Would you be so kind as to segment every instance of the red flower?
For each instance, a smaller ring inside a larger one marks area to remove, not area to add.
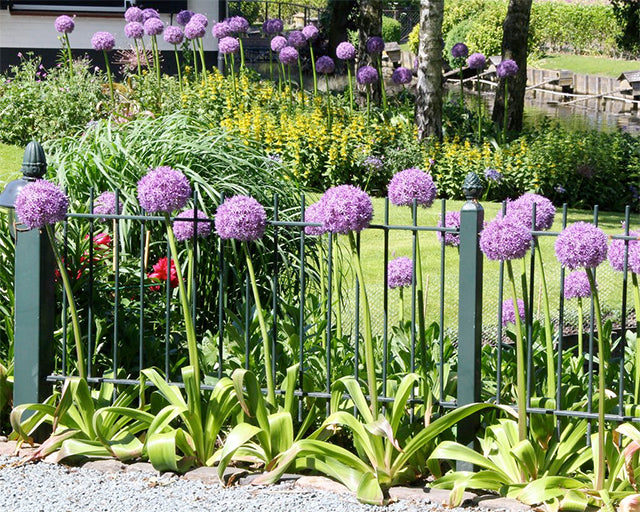
[[[157,263],[153,265],[153,272],[148,273],[148,277],[151,279],[156,280],[163,282],[166,282],[167,278],[167,258],[165,257],[159,259]],[[173,259],[171,260],[170,277],[170,287],[174,288],[178,286],[178,278],[176,268]],[[159,286],[153,286],[149,288],[154,291],[158,291],[162,288]]]

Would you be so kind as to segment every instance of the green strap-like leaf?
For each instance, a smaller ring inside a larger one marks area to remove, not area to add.
[[[585,488],[585,483],[573,478],[554,476],[549,477],[544,477],[534,481],[529,484],[516,495],[517,499],[528,505],[534,505],[544,503],[545,501],[565,495],[569,489],[578,489]]]
[[[431,458],[442,459],[449,459],[466,462],[473,465],[485,468],[494,472],[499,475],[503,484],[514,483],[518,483],[518,480],[514,481],[511,476],[506,473],[491,460],[483,455],[468,447],[455,442],[448,441],[444,441],[437,446],[431,454]]]
[[[285,378],[283,382],[282,389],[284,393],[285,400],[284,411],[289,413],[292,418],[294,418],[296,402],[294,391],[298,380],[299,364],[295,364],[287,369]]]
[[[371,472],[367,472],[362,475],[362,478],[357,490],[357,497],[361,502],[374,505],[384,505],[384,495],[376,476]]]
[[[384,446],[381,437],[371,434],[360,421],[351,414],[345,411],[339,411],[332,414],[323,422],[323,426],[340,425],[349,428],[352,432],[354,444],[362,448],[373,467],[384,467]]]
[[[149,436],[146,443],[147,449],[147,453],[150,462],[157,471],[178,471],[178,457],[176,451],[176,440],[177,430],[172,430],[168,432],[158,433]]]
[[[414,385],[420,381],[420,375],[413,373],[405,376],[400,383],[395,395],[391,416],[390,423],[393,435],[395,436],[402,417],[404,413],[407,401],[414,387]]]
[[[351,399],[362,416],[365,423],[373,422],[375,418],[373,416],[359,382],[353,376],[348,376],[340,379],[333,384],[332,391],[332,404],[334,403],[333,394],[340,395],[344,389],[349,393]]]
[[[245,423],[241,423],[234,427],[227,437],[221,452],[218,464],[218,475],[221,482],[223,481],[224,472],[229,463],[238,449],[261,431],[259,427]]]
[[[271,437],[271,441],[270,445],[272,450],[271,457],[276,456],[290,448],[294,441],[293,422],[292,416],[289,412],[284,411],[270,415],[269,418]]]

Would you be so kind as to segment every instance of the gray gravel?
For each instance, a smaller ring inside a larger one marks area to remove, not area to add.
[[[292,481],[269,487],[243,486],[224,488],[218,485],[206,485],[198,481],[190,481],[171,475],[155,476],[139,473],[102,473],[94,470],[44,463],[11,466],[16,459],[0,456],[0,510],[10,512],[133,512],[137,511],[168,512],[206,511],[211,512],[233,511],[252,512],[283,511],[343,512],[405,512],[444,511],[441,507],[422,503],[402,501],[383,507],[362,505],[352,496],[299,488]],[[445,509],[450,512],[456,509]]]

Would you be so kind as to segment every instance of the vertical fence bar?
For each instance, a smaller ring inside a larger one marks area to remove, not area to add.
[[[118,362],[118,334],[119,312],[120,288],[119,248],[119,219],[113,220],[113,247],[115,268],[114,269],[114,284],[113,329],[113,377],[117,378]],[[119,190],[116,188],[114,201],[115,207],[115,214],[120,216],[119,195]],[[168,266],[168,274],[170,274]]]
[[[66,376],[68,373],[68,366],[67,355],[68,351],[67,347],[68,327],[68,321],[67,317],[68,307],[68,301],[66,293],[62,292],[62,353],[61,364],[62,374]],[[63,240],[63,258],[62,260],[65,267],[69,268],[68,261],[69,263],[68,252],[68,225],[69,221],[67,216],[64,221]]]
[[[354,318],[353,336],[354,336],[354,376],[359,382],[359,327],[359,318],[360,296],[359,280],[355,275],[355,295]],[[360,233],[358,233],[356,240],[358,256],[360,249]]]
[[[144,367],[144,308],[145,288],[144,284],[145,276],[146,230],[146,223],[144,220],[140,222],[140,269],[139,284],[140,288],[139,293],[139,374]]]
[[[439,397],[440,401],[445,401],[444,390],[445,386],[444,379],[444,356],[445,302],[445,291],[446,251],[446,232],[441,232],[440,275],[440,305],[439,318],[440,324],[438,345],[439,343]],[[446,200],[442,198],[441,209],[441,225],[446,228]]]
[[[273,232],[273,249],[272,292],[272,349],[271,351],[274,362],[277,361],[278,356],[277,351],[277,327],[278,309],[279,287],[278,242],[278,226],[275,224]],[[273,200],[274,216],[274,220],[276,223],[279,219],[279,199],[278,194],[274,194]],[[273,364],[271,369],[273,381],[276,382],[276,365]]]
[[[503,336],[502,328],[503,329],[502,321],[503,315],[502,306],[504,298],[504,261],[500,261],[499,268],[498,299],[497,332],[497,341],[498,345],[497,350],[497,358],[496,397],[496,403],[501,404],[502,376],[502,366],[503,344],[502,342]],[[506,214],[506,202],[503,201],[501,210],[503,218]]]
[[[527,367],[526,390],[526,405],[530,408],[533,383],[533,328],[534,310],[535,288],[535,249],[537,241],[536,235],[532,239],[530,253],[530,267],[529,295],[528,300],[524,298],[526,305],[528,302],[528,308],[525,308],[526,338],[527,336]],[[536,231],[536,202],[534,201],[532,205],[532,213],[531,230]],[[514,303],[514,312],[516,308]]]
[[[619,340],[619,345],[618,350],[620,354],[619,391],[618,389],[619,403],[619,414],[624,415],[624,380],[625,372],[624,365],[625,359],[626,337],[627,298],[628,284],[628,269],[629,241],[625,239],[624,246],[623,270],[622,303],[621,332]],[[630,206],[627,205],[625,209],[624,235],[629,237],[630,211]]]
[[[171,266],[171,260],[172,256],[169,243],[167,240],[166,246],[167,270],[167,274],[165,282],[165,379],[168,383],[169,379],[169,370],[170,366],[169,355],[170,331],[170,308],[171,288],[170,284]]]
[[[92,361],[93,355],[92,353],[93,345],[92,341],[93,337],[93,302],[94,280],[94,219],[90,217],[89,226],[89,272],[88,295],[88,302],[87,313],[88,317],[87,326],[87,376],[88,378],[92,376]],[[90,193],[89,213],[93,216],[94,208],[94,190],[91,186]],[[114,242],[112,239],[112,247]]]
[[[305,231],[303,226],[300,230],[299,258],[300,262],[299,279],[299,372],[299,377],[298,388],[301,393],[304,388],[304,353],[305,331],[305,317],[304,313],[305,309],[306,281],[305,242]],[[304,224],[305,221],[305,195],[301,196],[301,219]],[[303,406],[303,397],[299,397],[298,420],[302,422]]]
[[[219,238],[218,263],[218,317],[218,378],[222,378],[223,374],[223,365],[224,325],[224,295],[226,272],[224,252],[224,241]],[[224,194],[222,194],[220,200],[221,205],[224,201]]]
[[[244,293],[245,313],[244,327],[245,335],[245,369],[250,370],[250,360],[251,326],[250,311],[251,313],[250,300],[250,282],[248,272],[245,278],[245,289]]]
[[[557,373],[556,380],[557,384],[556,391],[556,410],[560,410],[561,406],[562,390],[562,371],[564,335],[564,286],[565,270],[562,265],[560,268],[560,283],[559,302],[558,325],[557,366]],[[562,214],[562,229],[565,230],[567,219],[567,204],[564,202]],[[559,418],[556,419],[556,431],[559,438],[561,433],[561,426]],[[578,349],[581,351],[582,347]]]
[[[329,232],[328,235],[327,258],[327,292],[326,341],[326,384],[325,389],[327,393],[331,393],[331,366],[332,328],[333,274],[333,233]],[[327,400],[326,405],[326,411],[327,417],[330,413],[330,400]]]
[[[592,413],[593,407],[593,374],[594,354],[595,306],[593,295],[591,295],[590,306],[590,321],[589,344],[588,351],[589,349],[588,378],[588,385],[587,408],[589,413]],[[588,419],[587,442],[588,446],[591,446],[591,437],[592,419]],[[598,224],[598,219],[599,209],[598,204],[594,206],[593,222],[596,227]],[[596,269],[593,270],[594,281],[596,276]]]
[[[388,307],[389,303],[388,296],[388,274],[387,270],[389,259],[388,251],[389,247],[389,232],[388,228],[389,222],[389,200],[387,196],[385,199],[384,219],[383,250],[383,274],[384,278],[383,287],[383,340],[382,383],[382,393],[385,398],[387,395],[387,376],[388,354]]]

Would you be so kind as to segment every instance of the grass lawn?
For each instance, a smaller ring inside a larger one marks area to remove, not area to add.
[[[616,78],[623,72],[627,71],[640,70],[640,61],[634,60],[610,59],[611,58],[563,54],[555,54],[546,57],[537,61],[532,62],[533,66],[538,68],[558,70],[563,69],[570,70],[576,73],[585,74],[599,75]]]
[[[0,143],[0,184],[3,185],[12,179],[19,177],[24,153],[24,148],[20,148],[16,146],[7,145]]]

